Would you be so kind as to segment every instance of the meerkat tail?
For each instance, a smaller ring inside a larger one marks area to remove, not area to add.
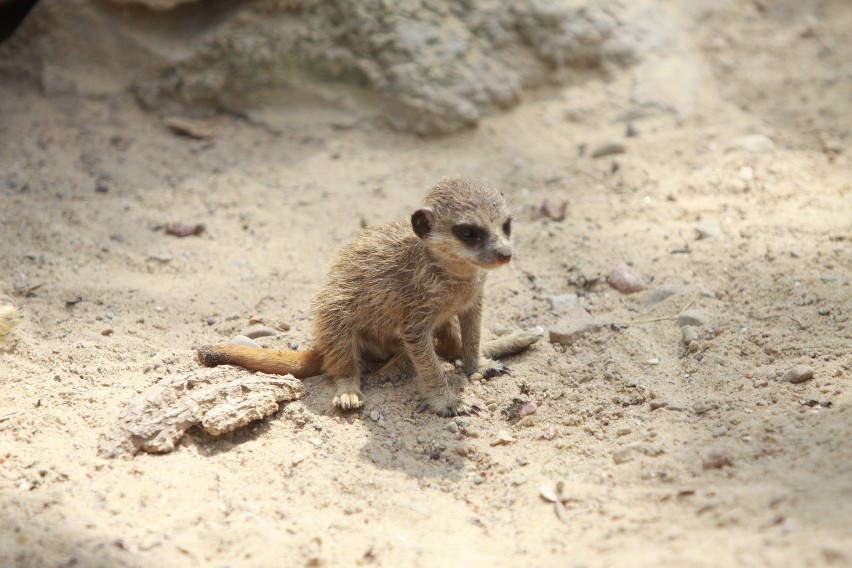
[[[235,365],[253,371],[282,375],[290,374],[299,379],[323,374],[323,360],[322,353],[315,349],[304,352],[268,350],[236,345],[205,346],[198,351],[198,359],[201,364],[208,367],[223,365]]]
[[[519,353],[538,341],[542,336],[534,331],[525,331],[504,336],[490,341],[484,342],[481,347],[481,352],[483,357],[491,359],[497,359]]]
[[[13,306],[5,304],[0,304],[0,342],[2,342],[9,334],[12,330],[21,320],[21,315],[19,310]]]

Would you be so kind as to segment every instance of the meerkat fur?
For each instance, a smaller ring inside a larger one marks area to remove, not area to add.
[[[12,305],[0,303],[0,343],[2,343],[12,331],[20,321],[22,316],[19,310]]]
[[[523,350],[540,338],[535,332],[521,332],[480,345],[484,285],[489,271],[509,263],[512,257],[512,218],[502,194],[487,183],[461,178],[443,180],[430,190],[422,207],[413,213],[409,222],[398,222],[365,230],[342,248],[314,302],[315,346],[306,352],[278,351],[240,346],[209,346],[199,350],[199,361],[206,366],[230,364],[257,371],[303,378],[326,373],[331,375],[337,389],[333,404],[342,410],[361,408],[365,400],[359,384],[364,361],[385,361],[405,356],[415,370],[417,386],[426,407],[443,416],[471,414],[480,410],[459,396],[460,381],[442,368],[441,358],[452,361],[461,360],[463,373],[490,377],[507,373],[508,369],[493,358]]]

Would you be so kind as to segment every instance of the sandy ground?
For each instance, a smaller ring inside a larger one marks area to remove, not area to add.
[[[369,121],[340,129],[319,109],[279,110],[278,131],[228,115],[209,121],[215,138],[197,141],[175,135],[126,96],[45,96],[36,88],[7,77],[0,81],[0,274],[26,317],[0,353],[0,566],[318,566],[847,566],[852,564],[852,287],[852,169],[850,165],[852,14],[841,0],[786,9],[735,1],[706,14],[680,13],[696,75],[689,113],[630,113],[638,75],[628,73],[531,94],[522,106],[462,135],[428,141],[389,131]],[[490,409],[483,416],[454,421],[419,412],[413,382],[366,379],[364,412],[344,416],[331,408],[332,386],[322,378],[308,380],[306,396],[266,420],[218,438],[193,429],[173,453],[114,460],[98,457],[98,440],[125,408],[161,379],[193,371],[197,346],[229,340],[256,318],[290,330],[259,342],[277,348],[305,347],[311,340],[309,304],[337,247],[362,226],[407,217],[434,181],[458,173],[489,179],[503,187],[516,213],[516,260],[490,277],[483,325],[486,339],[512,328],[560,329],[572,322],[549,297],[570,294],[604,326],[567,348],[544,341],[508,361],[513,375],[466,386],[466,397]],[[625,261],[645,280],[646,290],[626,296],[606,284],[609,272]],[[630,117],[636,136],[624,138],[626,152],[592,159],[596,146],[624,134]],[[759,153],[725,147],[751,133],[770,137],[775,147]],[[163,233],[163,223],[205,223],[201,236],[178,238]],[[543,201],[568,203],[564,221],[549,220],[538,211]],[[810,365],[814,378],[796,385],[779,379],[797,365]],[[676,318],[685,307],[700,310],[698,327],[683,333]],[[518,399],[535,401],[538,411],[518,421],[507,415]],[[541,496],[561,484],[561,508]],[[676,293],[652,305],[653,293],[667,285]],[[494,445],[507,432],[514,441]]]

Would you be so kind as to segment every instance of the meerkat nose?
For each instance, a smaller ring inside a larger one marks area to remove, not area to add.
[[[509,252],[498,252],[497,255],[497,262],[500,264],[504,264],[509,263],[512,257],[512,254],[509,250]]]

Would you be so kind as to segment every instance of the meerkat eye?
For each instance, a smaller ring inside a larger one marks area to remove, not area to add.
[[[507,237],[511,235],[511,230],[512,220],[508,218],[503,225],[502,229],[504,233]]]
[[[483,240],[483,230],[478,227],[470,225],[457,225],[452,228],[453,233],[460,241],[468,243],[476,243]]]

